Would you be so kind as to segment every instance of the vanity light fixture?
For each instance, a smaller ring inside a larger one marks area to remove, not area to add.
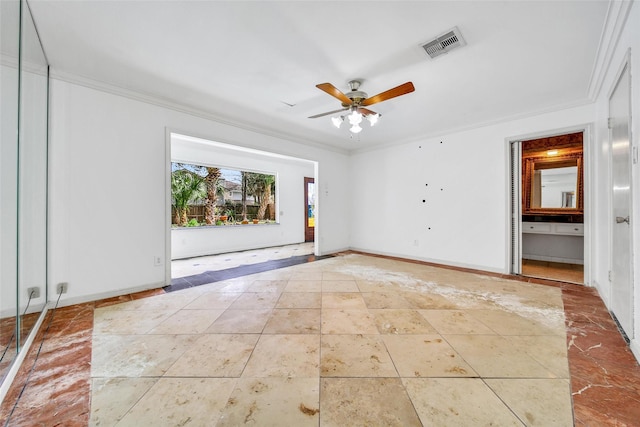
[[[548,150],[546,154],[548,155],[546,156],[554,156],[558,154],[558,150]]]

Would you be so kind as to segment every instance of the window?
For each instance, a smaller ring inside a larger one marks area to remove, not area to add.
[[[172,225],[176,227],[211,225],[221,226],[250,223],[264,223],[275,222],[276,218],[275,196],[276,192],[276,175],[272,174],[185,163],[172,162],[171,169]]]

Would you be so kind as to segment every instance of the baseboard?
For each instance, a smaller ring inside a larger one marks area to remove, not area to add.
[[[640,362],[640,341],[637,339],[631,339],[629,345],[632,352],[638,362],[639,364]]]
[[[474,264],[458,263],[439,259],[435,259],[423,257],[412,257],[406,254],[399,254],[391,252],[379,251],[375,251],[355,247],[351,247],[350,250],[362,253],[363,254],[368,254],[384,256],[410,261],[414,261],[440,265],[444,267],[451,267],[474,270],[478,270],[478,273],[484,272],[502,274],[506,274],[504,270],[500,268],[492,268],[487,266]]]
[[[109,298],[117,297],[144,291],[161,288],[165,286],[164,281],[145,285],[115,290],[107,292],[94,294],[84,295],[60,300],[58,304],[58,308],[79,304],[97,301]],[[51,297],[54,304],[57,299],[58,295],[56,294]]]

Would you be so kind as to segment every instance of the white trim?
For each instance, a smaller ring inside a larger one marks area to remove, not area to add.
[[[479,122],[475,122],[465,125],[447,129],[441,131],[423,134],[401,140],[353,149],[348,152],[355,154],[374,151],[405,144],[422,142],[426,139],[442,137],[447,135],[480,129],[522,119],[528,119],[547,114],[554,113],[591,104],[594,102],[586,98],[581,100],[540,109],[502,117],[490,120]]]
[[[630,348],[636,359],[640,362],[640,340],[636,339],[631,339],[629,344]]]
[[[27,355],[43,322],[49,307],[52,303],[46,305],[34,326],[33,326],[29,335],[24,344],[0,385],[0,403],[2,403],[19,370]]]
[[[480,275],[482,272],[504,274],[504,270],[501,268],[494,268],[484,265],[471,264],[454,262],[446,260],[424,257],[407,256],[406,254],[399,254],[394,252],[380,251],[376,251],[369,249],[365,249],[354,247],[348,249],[366,254],[378,255],[396,258],[403,260],[425,262],[439,265],[445,267],[453,267],[477,270]],[[341,252],[339,251],[331,251],[334,252]]]
[[[182,113],[212,121],[259,134],[289,141],[296,143],[301,143],[324,150],[336,152],[342,154],[348,154],[348,150],[307,138],[302,138],[298,135],[294,135],[269,129],[251,126],[228,118],[222,117],[212,112],[182,104],[166,98],[155,95],[120,87],[108,83],[69,73],[58,71],[52,68],[50,74],[50,78],[81,86],[145,103],[172,110]]]
[[[167,127],[165,127],[165,155],[164,159],[165,179],[165,201],[164,205],[165,211],[164,256],[164,267],[165,272],[164,281],[165,286],[170,286],[172,278],[171,267],[171,183],[171,156],[172,136],[173,132]]]
[[[593,127],[591,123],[583,124],[545,131],[538,131],[530,133],[508,137],[506,139],[508,144],[515,142],[541,138],[550,137],[579,132],[583,132],[583,212],[584,234],[583,256],[584,258],[584,285],[591,286],[592,268],[591,256],[593,228],[596,225],[591,222],[591,212],[592,206],[591,202],[593,189],[591,183],[593,176],[590,170],[595,167],[591,162],[592,157],[590,144]],[[509,201],[507,218],[509,223],[505,243],[510,249],[511,243],[510,217],[511,215],[511,204]],[[512,173],[510,161],[507,161],[507,176]],[[507,259],[506,272],[510,272],[510,265]]]
[[[597,99],[602,89],[607,73],[610,68],[613,57],[616,50],[632,6],[633,0],[628,1],[609,1],[609,5],[599,43],[596,59],[591,75],[588,92],[588,96],[593,102]]]

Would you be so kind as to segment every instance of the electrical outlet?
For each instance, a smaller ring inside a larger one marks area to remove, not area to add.
[[[27,294],[29,298],[33,298],[33,299],[41,297],[40,296],[40,288],[38,287],[31,287],[27,289]]]
[[[162,264],[162,257],[160,256],[154,256],[154,266],[161,266]]]
[[[67,293],[68,287],[68,283],[66,282],[62,282],[57,284],[57,294],[62,294]]]

